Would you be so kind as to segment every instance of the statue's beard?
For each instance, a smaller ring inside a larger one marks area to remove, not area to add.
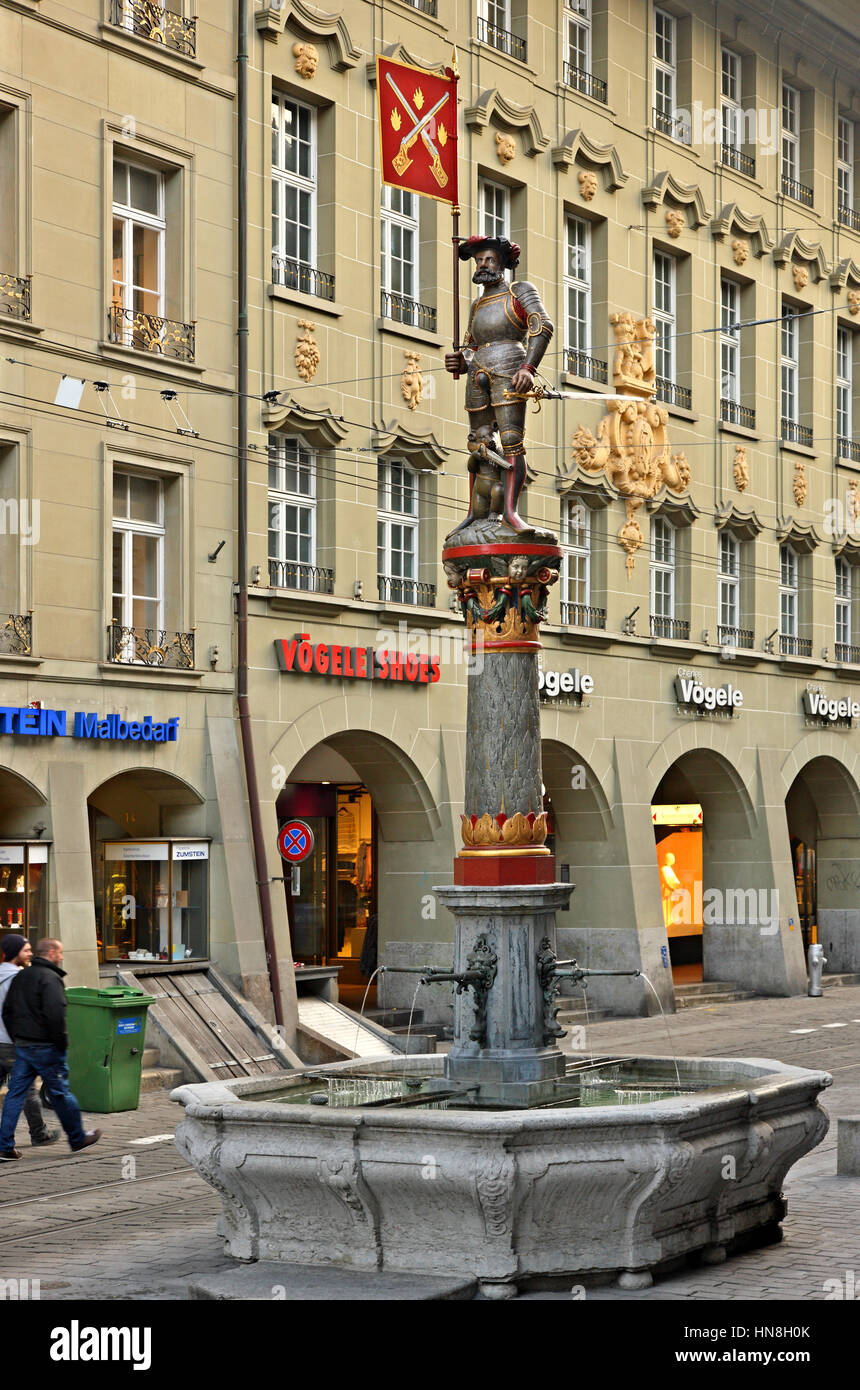
[[[493,270],[487,267],[481,267],[475,270],[472,278],[474,284],[492,284],[499,283],[503,277],[501,270]]]

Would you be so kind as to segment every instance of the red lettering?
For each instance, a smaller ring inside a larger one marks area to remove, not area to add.
[[[353,667],[353,658],[355,649],[348,647],[344,649],[344,676],[349,677],[354,677],[356,673]]]
[[[321,643],[316,646],[314,667],[318,674],[326,674],[329,668],[330,655],[328,647],[325,643]]]
[[[428,671],[428,659],[425,655],[420,658],[419,671],[419,677],[420,683],[428,683],[429,678]]]
[[[391,655],[390,660],[390,679],[401,681],[403,680],[403,655],[398,652]]]
[[[431,683],[437,683],[440,679],[439,657],[431,657],[430,664],[431,674],[430,679]]]
[[[407,681],[414,683],[418,678],[420,667],[419,661],[416,656],[409,654],[404,658],[404,676]]]
[[[378,678],[383,680],[390,679],[388,652],[382,652],[375,655],[374,664]]]
[[[367,649],[363,648],[355,648],[356,676],[363,679],[367,678]]]
[[[335,675],[342,675],[342,659],[343,647],[333,645],[330,650],[331,656],[331,673]]]
[[[296,639],[289,641],[282,639],[275,643],[280,664],[283,670],[288,671],[292,671],[298,644]]]
[[[313,665],[314,655],[312,646],[308,642],[304,642],[299,646],[297,657],[298,665],[300,670],[306,673],[310,671]]]

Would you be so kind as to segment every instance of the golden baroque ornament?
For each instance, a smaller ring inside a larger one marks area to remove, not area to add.
[[[315,330],[315,323],[305,320],[297,320],[298,327],[304,330],[297,342],[295,350],[295,361],[298,374],[305,382],[310,382],[318,370],[321,360],[320,350],[312,335]]]
[[[750,478],[749,466],[747,460],[747,447],[742,445],[735,445],[733,473],[736,487],[740,492],[744,492],[749,484]]]
[[[684,216],[679,210],[667,209],[665,213],[665,220],[668,232],[673,239],[679,238],[686,222]]]
[[[307,42],[296,42],[291,49],[295,60],[295,71],[305,80],[311,80],[315,75],[319,60],[319,53],[317,48],[314,44]]]
[[[742,266],[748,258],[749,252],[749,245],[745,238],[737,238],[732,241],[732,247],[733,259],[738,266]]]
[[[860,480],[854,479],[848,484],[847,497],[847,503],[848,517],[850,524],[850,529],[854,529],[857,521],[860,520],[860,497],[858,497],[858,486],[860,486]]]
[[[578,179],[581,196],[585,202],[590,202],[596,194],[598,185],[596,173],[592,170],[580,170],[578,174]]]
[[[798,460],[795,465],[793,484],[793,490],[795,502],[798,507],[803,507],[805,503],[807,494],[807,485],[806,466],[804,461]]]
[[[401,380],[401,393],[410,411],[414,411],[422,400],[425,382],[419,368],[420,355],[414,352],[406,351],[405,356],[407,365],[403,369]]]
[[[798,292],[803,289],[808,285],[809,273],[808,267],[793,262],[792,267],[792,272],[795,288]]]
[[[636,320],[631,312],[611,313],[610,320],[616,339],[615,357],[613,370],[614,384],[617,389],[638,395],[652,395],[655,381],[654,339],[656,331],[654,322],[650,319]]]
[[[626,553],[626,567],[629,580],[635,565],[635,555],[644,542],[644,537],[635,512],[642,504],[640,500],[626,498],[626,519],[618,533],[618,542]]]
[[[848,291],[847,297],[849,312],[852,316],[857,316],[860,311],[860,291]]]
[[[497,148],[497,155],[500,163],[505,166],[514,159],[516,151],[514,138],[510,135],[497,132],[495,134],[495,141]]]
[[[547,837],[548,827],[546,813],[531,813],[527,816],[519,812],[508,818],[503,812],[495,817],[485,812],[481,817],[462,815],[461,819],[463,843],[467,848],[477,848],[503,844],[509,847],[516,847],[532,845],[543,845]]]

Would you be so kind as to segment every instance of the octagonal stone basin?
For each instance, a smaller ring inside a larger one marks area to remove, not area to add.
[[[242,1261],[258,1260],[477,1277],[486,1293],[506,1296],[531,1283],[618,1281],[634,1288],[696,1251],[712,1262],[735,1250],[781,1238],[782,1184],[789,1167],[823,1140],[829,1124],[817,1098],[832,1077],[765,1059],[678,1058],[682,1094],[677,1094],[674,1058],[627,1058],[614,1074],[622,1100],[657,1095],[640,1103],[593,1104],[595,1079],[586,1070],[583,1102],[530,1110],[493,1110],[308,1103],[311,1092],[342,1092],[349,1076],[405,1083],[441,1075],[444,1058],[418,1055],[340,1063],[262,1081],[251,1079],[181,1086],[171,1096],[185,1108],[175,1139],[181,1155],[222,1195],[223,1213],[218,1226],[227,1253]]]

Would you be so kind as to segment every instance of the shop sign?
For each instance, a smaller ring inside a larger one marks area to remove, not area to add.
[[[802,707],[807,718],[825,726],[841,725],[850,727],[853,720],[860,717],[860,702],[848,698],[830,699],[820,687],[808,686],[802,697]]]
[[[201,860],[209,860],[209,844],[173,842],[172,857],[174,861]]]
[[[134,741],[157,742],[177,741],[179,716],[163,721],[155,721],[149,714],[141,720],[128,721],[115,714],[102,718],[97,714],[75,713],[70,733],[66,711],[42,708],[0,706],[0,734],[8,734],[41,737],[65,737],[109,741]]]
[[[539,693],[543,698],[554,699],[575,694],[581,700],[583,695],[591,695],[594,689],[594,678],[576,668],[565,672],[539,670]]]
[[[312,643],[309,634],[304,633],[289,639],[276,639],[275,645],[278,662],[282,671],[297,675],[333,676],[343,679],[397,681],[414,684],[433,684],[440,680],[440,657],[408,653],[379,651],[372,647],[354,647],[322,642]]]
[[[680,671],[673,682],[677,704],[685,712],[692,712],[698,715],[712,714],[732,718],[735,710],[743,706],[743,693],[731,683],[725,683],[718,687],[706,684],[695,672]]]

